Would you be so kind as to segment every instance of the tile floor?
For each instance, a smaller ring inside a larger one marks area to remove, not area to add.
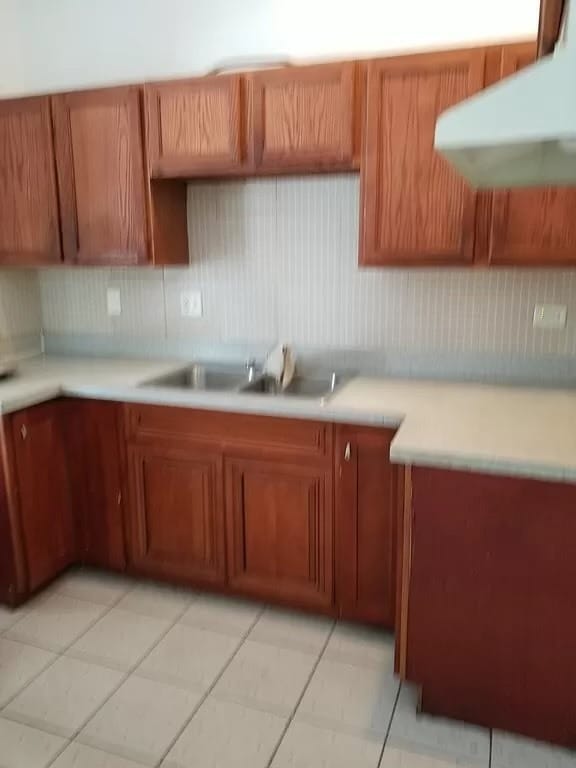
[[[0,768],[138,768],[158,766],[165,768],[446,768],[576,768],[576,754],[505,734],[415,714],[415,693],[409,686],[400,688],[393,675],[393,644],[391,636],[371,630],[238,600],[176,590],[83,571],[69,573],[23,609],[12,613],[0,608]]]

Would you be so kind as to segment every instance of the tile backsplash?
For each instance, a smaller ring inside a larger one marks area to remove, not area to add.
[[[0,270],[0,358],[25,356],[39,351],[41,347],[41,337],[42,323],[40,293],[38,280],[35,271],[9,270]]]
[[[359,181],[356,175],[193,183],[188,188],[190,266],[186,268],[144,269],[42,269],[39,280],[44,330],[50,334],[80,334],[163,339],[187,339],[192,342],[268,344],[280,339],[302,347],[358,348],[420,354],[476,354],[527,357],[541,356],[576,357],[576,270],[359,269],[357,265],[359,205]],[[563,331],[532,329],[532,315],[535,303],[567,304],[569,321]],[[200,320],[180,317],[180,291],[187,289],[201,290],[204,314]],[[110,286],[120,287],[123,313],[118,317],[107,317],[106,289]]]

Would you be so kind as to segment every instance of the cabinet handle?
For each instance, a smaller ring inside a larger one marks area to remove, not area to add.
[[[344,460],[348,463],[351,459],[351,443],[347,442],[344,453]]]
[[[117,505],[120,506],[121,506],[122,500],[122,493],[121,489],[118,493],[117,498]]]
[[[22,440],[24,441],[26,440],[28,435],[28,431],[26,425],[23,424],[21,427],[20,431]]]

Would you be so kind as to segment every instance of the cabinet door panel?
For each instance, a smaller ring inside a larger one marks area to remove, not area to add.
[[[363,162],[361,171],[362,223],[361,265],[458,263],[472,262],[474,255],[477,195],[434,149],[435,124],[440,113],[482,88],[484,83],[485,53],[479,49],[402,57],[374,61],[368,66],[367,113]]]
[[[154,176],[187,175],[218,170],[233,169],[241,165],[243,136],[242,123],[241,76],[218,76],[146,86],[146,102],[148,125],[148,145],[151,171]]]
[[[62,401],[58,401],[28,409],[15,415],[12,420],[12,432],[21,521],[28,575],[28,589],[33,591],[54,577],[76,559],[76,545],[75,526],[70,501],[65,443],[62,427],[65,414]]]
[[[339,165],[343,167],[352,166],[354,151],[355,87],[355,65],[351,63],[271,70],[253,74],[250,79],[252,112],[253,146],[253,157],[256,167],[271,168]]]
[[[393,626],[395,613],[396,527],[400,492],[398,480],[399,469],[391,464],[389,459],[390,445],[394,432],[387,430],[342,426],[337,429],[336,452],[336,514],[337,596],[342,616]]]
[[[576,189],[572,187],[541,187],[537,188],[502,190],[493,192],[493,207],[490,246],[490,263],[497,264],[576,264]],[[502,77],[508,76],[532,62],[534,58],[533,46],[510,46],[503,48],[501,70]]]
[[[61,259],[59,224],[54,155],[49,97],[30,98],[0,102],[0,264],[21,265],[51,263],[58,263]]]
[[[131,519],[130,548],[132,564],[138,569],[155,575],[191,581],[222,582],[225,577],[224,546],[224,524],[221,475],[221,459],[217,456],[211,456],[202,451],[178,451],[129,448],[131,476]]]
[[[229,577],[230,585],[264,598],[277,598],[305,606],[329,606],[332,602],[332,496],[329,476],[321,470],[286,463],[235,459],[228,462],[226,470],[226,494],[228,537]]]
[[[57,158],[60,187],[64,252],[66,261],[93,264],[130,264],[145,263],[147,259],[148,230],[145,177],[140,110],[140,90],[135,87],[81,92],[55,96],[53,102]]]

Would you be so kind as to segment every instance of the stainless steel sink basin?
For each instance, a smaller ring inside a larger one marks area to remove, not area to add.
[[[241,391],[245,393],[263,394],[282,397],[325,398],[333,394],[344,382],[333,372],[331,375],[325,378],[311,378],[296,376],[285,390],[281,390],[274,378],[266,376],[259,377],[241,387]]]
[[[245,366],[226,366],[195,364],[190,367],[176,373],[163,376],[147,382],[142,386],[151,387],[163,387],[201,391],[236,391],[249,380]]]

